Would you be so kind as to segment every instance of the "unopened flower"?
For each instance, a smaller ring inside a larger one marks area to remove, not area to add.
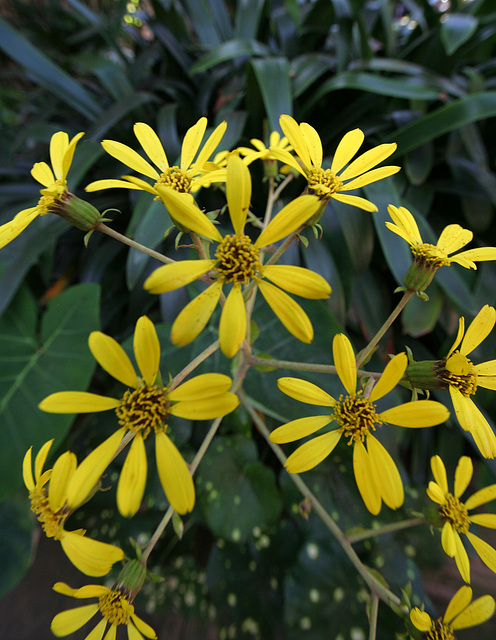
[[[32,464],[32,446],[26,453],[23,463],[23,476],[25,484],[29,491],[31,509],[36,515],[48,537],[59,540],[64,551],[73,564],[82,572],[90,576],[102,576],[108,573],[114,563],[123,559],[123,551],[115,546],[85,537],[85,530],[68,531],[64,528],[66,521],[73,511],[85,501],[94,489],[102,474],[115,454],[124,432],[123,428],[114,434],[87,456],[78,467],[75,454],[67,451],[56,460],[52,469],[44,470],[45,462],[53,440],[46,442],[39,451],[35,460],[33,477]]]
[[[438,505],[438,510],[442,525],[441,543],[445,552],[449,557],[454,557],[457,566],[464,581],[470,584],[470,568],[469,559],[461,538],[462,535],[466,536],[481,559],[496,574],[496,550],[483,540],[470,531],[471,524],[488,527],[492,529],[496,529],[496,514],[492,513],[469,515],[471,510],[496,499],[496,484],[491,485],[476,492],[463,503],[460,499],[467,488],[472,478],[473,472],[472,460],[465,455],[460,458],[455,472],[454,493],[449,493],[446,470],[441,458],[436,455],[431,458],[431,468],[436,482],[429,482],[427,493],[430,499]]]
[[[348,445],[353,446],[353,467],[358,488],[368,510],[375,515],[380,512],[383,500],[389,508],[398,509],[404,502],[403,485],[397,468],[392,458],[373,433],[379,425],[388,424],[412,428],[430,427],[444,422],[449,416],[448,410],[440,403],[428,400],[409,402],[378,413],[375,402],[391,391],[401,380],[407,365],[407,356],[403,353],[396,355],[387,365],[368,397],[357,389],[357,369],[355,356],[349,339],[343,334],[337,334],[333,341],[333,356],[338,375],[347,393],[337,400],[314,384],[301,379],[287,377],[278,379],[278,388],[288,396],[305,403],[332,408],[330,414],[297,419],[279,427],[270,434],[270,441],[280,444],[290,442],[312,435],[335,421],[338,427],[304,443],[289,456],[285,465],[289,473],[300,473],[315,467],[333,451],[342,436],[348,439]]]
[[[271,152],[277,159],[295,169],[304,176],[308,184],[308,190],[326,201],[331,198],[370,212],[378,211],[376,205],[364,198],[346,193],[396,174],[401,168],[397,166],[375,167],[396,151],[396,144],[383,144],[367,151],[352,161],[364,141],[364,133],[359,129],[351,130],[342,138],[337,148],[330,168],[326,169],[322,168],[323,152],[321,140],[316,130],[307,123],[298,124],[290,115],[281,115],[280,124],[287,139],[294,150],[296,158],[286,150],[281,149],[277,146],[271,147]]]
[[[117,504],[122,516],[133,516],[142,502],[147,476],[147,459],[144,441],[154,431],[157,468],[163,489],[172,507],[181,514],[191,511],[195,501],[194,485],[187,465],[168,435],[168,417],[172,415],[191,420],[207,420],[223,416],[234,410],[239,402],[237,396],[229,391],[233,381],[227,375],[213,373],[200,375],[186,381],[170,392],[162,382],[159,370],[160,346],[154,325],[145,315],[137,320],[134,338],[134,353],[141,375],[138,376],[127,354],[113,338],[101,332],[91,332],[88,344],[93,355],[102,368],[128,388],[121,398],[107,397],[91,393],[71,391],[54,393],[40,402],[40,408],[44,411],[56,413],[87,413],[114,409],[122,427],[135,435],[121,472],[117,489]]]
[[[416,607],[410,611],[410,619],[414,626],[423,633],[424,640],[455,640],[454,631],[476,626],[483,623],[493,616],[495,608],[495,602],[493,597],[486,595],[472,601],[472,589],[465,584],[458,590],[450,601],[443,617],[435,620],[430,617],[428,613]]]
[[[320,205],[318,198],[314,196],[301,196],[284,207],[272,220],[254,243],[244,231],[251,195],[251,180],[249,170],[238,156],[232,155],[228,159],[226,189],[229,212],[235,234],[228,234],[222,237],[214,225],[208,237],[219,242],[214,259],[187,260],[162,266],[149,276],[144,285],[149,292],[158,294],[177,289],[210,272],[214,282],[187,305],[176,318],[171,331],[171,339],[174,344],[182,346],[194,340],[207,324],[220,298],[224,285],[232,284],[221,314],[219,333],[221,350],[228,357],[234,357],[246,337],[247,317],[242,287],[255,282],[266,301],[286,328],[301,341],[308,343],[313,339],[313,329],[309,318],[300,306],[282,290],[310,299],[325,299],[330,295],[331,289],[327,282],[318,274],[302,267],[282,265],[262,265],[260,258],[260,250],[292,233],[317,211]],[[185,221],[191,208],[186,201],[176,198],[177,207],[173,209],[173,215],[180,222]]]
[[[420,292],[425,290],[432,280],[437,270],[443,266],[450,266],[453,262],[466,268],[477,269],[475,262],[496,260],[496,247],[484,247],[467,250],[455,255],[451,255],[470,242],[473,238],[473,233],[457,224],[450,224],[443,230],[436,245],[423,242],[416,222],[412,214],[404,207],[396,207],[389,204],[388,211],[394,223],[386,222],[387,228],[401,237],[410,245],[414,260],[405,277],[405,288]]]

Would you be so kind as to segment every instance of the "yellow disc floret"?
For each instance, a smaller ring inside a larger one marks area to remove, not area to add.
[[[68,513],[64,508],[55,513],[50,509],[47,490],[44,488],[30,491],[29,496],[31,503],[31,509],[37,516],[38,521],[41,523],[47,537],[53,538],[57,540],[61,540],[63,536],[63,525],[67,517]]]
[[[165,423],[169,413],[170,404],[164,391],[163,387],[155,385],[147,385],[143,380],[136,389],[131,391],[127,390],[122,398],[120,406],[116,408],[116,413],[119,419],[119,423],[135,433],[141,430],[143,438],[147,437],[152,428],[156,432],[165,431],[166,427]]]
[[[453,633],[450,625],[444,625],[441,617],[437,621],[432,621],[432,625],[430,630],[423,635],[427,640],[455,640],[455,637]]]
[[[111,590],[99,597],[99,610],[101,611],[102,615],[110,624],[115,625],[128,624],[131,616],[134,612],[134,607],[120,591],[116,590]]]
[[[334,414],[333,418],[340,426],[340,431],[349,439],[348,446],[359,441],[363,442],[365,438],[370,432],[375,430],[375,423],[382,423],[375,410],[375,405],[362,395],[362,390],[354,394],[346,397],[340,396],[339,401],[333,406]]]
[[[214,277],[220,278],[221,276],[227,283],[242,284],[247,284],[251,278],[257,278],[261,269],[261,265],[259,259],[260,255],[259,251],[252,243],[250,238],[243,234],[237,234],[233,235],[226,235],[218,247],[215,254],[216,262],[213,269]]]
[[[429,268],[437,269],[443,266],[449,266],[451,262],[446,252],[431,244],[427,243],[422,243],[420,244],[415,244],[411,245],[411,250],[416,263],[422,266],[425,266]]]
[[[470,521],[467,508],[458,498],[448,493],[446,496],[446,502],[440,507],[439,512],[442,518],[450,523],[455,531],[462,534],[466,534],[469,530]]]
[[[179,192],[185,193],[189,193],[191,188],[191,180],[186,173],[177,166],[172,166],[165,172],[161,174],[158,181],[156,182],[155,187],[158,185],[168,186]]]
[[[474,367],[472,362],[465,356],[456,351],[445,361],[440,361],[441,367],[437,373],[437,377],[447,385],[451,385],[455,387],[461,392],[463,396],[467,398],[476,393],[477,387],[478,374]]]
[[[314,191],[317,196],[328,196],[339,191],[343,185],[342,181],[329,169],[315,168],[310,171],[307,177],[308,184],[308,188]]]

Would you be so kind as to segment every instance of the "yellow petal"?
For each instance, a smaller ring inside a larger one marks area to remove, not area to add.
[[[387,166],[371,170],[345,184],[340,188],[340,192],[346,191],[350,191],[361,188],[372,183],[386,178],[397,173],[401,168],[398,166]]]
[[[193,420],[207,420],[212,419],[226,415],[234,410],[239,405],[239,399],[235,394],[228,392],[224,394],[188,402],[179,402],[170,408],[170,414],[183,418]]]
[[[32,471],[32,445],[26,453],[23,459],[23,478],[25,485],[29,491],[35,490],[35,484]]]
[[[89,192],[93,192],[113,188],[125,188],[133,190],[143,190],[142,186],[140,186],[136,183],[128,181],[126,176],[126,180],[112,179],[105,179],[94,181],[90,183],[85,187],[85,191]],[[156,194],[156,190],[146,183],[142,181],[139,183],[142,185],[146,184],[147,186],[146,190]]]
[[[426,492],[430,499],[434,502],[440,505],[444,505],[446,502],[446,494],[442,490],[439,485],[431,481],[428,486]]]
[[[316,437],[300,446],[296,451],[291,454],[286,461],[285,466],[289,473],[302,473],[315,467],[329,455],[338,443],[341,436],[337,429]]]
[[[444,228],[437,242],[437,248],[444,252],[448,255],[456,251],[470,242],[473,237],[473,233],[457,224],[451,224]]]
[[[454,630],[476,626],[488,620],[494,614],[495,608],[495,602],[493,597],[489,595],[486,595],[479,598],[473,602],[452,621],[451,625]]]
[[[73,137],[70,142],[64,153],[62,161],[62,178],[65,179],[71,166],[75,150],[77,143],[83,136],[85,132],[80,132]]]
[[[366,211],[371,212],[377,212],[378,210],[376,205],[370,201],[358,196],[351,195],[340,193],[335,193],[330,196],[334,199],[345,204],[351,205]]]
[[[390,144],[383,144],[367,151],[360,156],[350,164],[348,166],[339,176],[340,180],[348,180],[369,171],[371,169],[393,154],[397,146],[394,142]]]
[[[289,151],[275,147],[270,146],[270,151],[271,155],[276,159],[292,168],[298,172],[306,178],[307,178],[307,174],[298,161]]]
[[[92,597],[98,597],[108,593],[109,589],[101,585],[86,585],[80,588],[72,588],[64,582],[58,582],[53,585],[52,589],[56,592],[65,595],[78,599],[84,599]]]
[[[107,574],[115,563],[122,560],[124,556],[123,550],[115,546],[92,539],[74,532],[65,532],[61,542],[64,551],[71,562],[83,573],[89,576],[95,576],[99,577]]]
[[[472,263],[486,261],[492,261],[496,260],[496,248],[492,247],[481,247],[479,248],[471,249],[458,254],[451,259],[452,262],[458,262],[464,266],[461,261]],[[475,268],[475,266],[469,265]]]
[[[379,490],[382,499],[389,508],[396,509],[402,506],[404,499],[404,493],[403,486],[399,472],[391,456],[379,441],[374,437],[370,435],[367,438],[367,446],[370,466],[374,475],[375,483]]]
[[[280,240],[291,234],[306,223],[321,208],[322,204],[318,197],[313,195],[303,195],[293,200],[284,207],[270,222],[257,239],[254,247],[259,248],[267,246]]]
[[[477,514],[470,517],[470,521],[474,523],[481,526],[492,529],[496,529],[496,514],[490,513],[492,514]]]
[[[201,149],[193,165],[197,171],[204,168],[204,166],[219,144],[227,128],[227,123],[224,121],[217,126],[208,138]]]
[[[148,385],[153,385],[158,373],[160,358],[160,346],[154,324],[149,320],[147,316],[141,316],[138,320],[135,327],[133,348],[137,364],[143,378]]]
[[[244,228],[251,199],[252,185],[250,172],[248,168],[238,155],[233,154],[229,156],[227,166],[226,194],[230,217],[236,234],[241,234]]]
[[[446,521],[443,526],[442,530],[441,539],[443,549],[449,557],[454,557],[456,553],[455,533],[452,526],[450,522]]]
[[[390,360],[386,366],[381,376],[373,388],[369,398],[372,403],[389,393],[399,382],[402,378],[408,364],[408,360],[405,353],[400,353]]]
[[[467,329],[460,348],[460,352],[462,355],[466,355],[472,352],[475,348],[481,344],[493,329],[496,322],[496,310],[492,307],[486,304],[477,315]]]
[[[50,627],[53,634],[58,637],[63,637],[73,633],[85,625],[98,611],[98,604],[90,604],[84,606],[71,609],[57,614],[53,619]]]
[[[470,510],[496,499],[496,484],[494,484],[477,491],[465,501],[465,506]]]
[[[172,343],[178,346],[183,346],[193,341],[205,327],[211,316],[219,300],[222,290],[223,280],[218,280],[188,303],[179,314],[173,324],[171,332],[171,339]]]
[[[380,414],[380,418],[384,421],[397,426],[412,428],[420,428],[429,427],[443,423],[448,419],[450,414],[447,408],[439,402],[427,400],[420,400],[403,404],[385,411]]]
[[[136,626],[140,633],[151,639],[156,640],[157,637],[155,632],[152,627],[147,624],[136,615],[132,613],[131,618]]]
[[[461,341],[463,337],[464,333],[464,318],[460,316],[459,321],[457,335],[454,342],[447,355],[447,360],[456,348],[457,348]]]
[[[205,373],[197,376],[186,381],[181,384],[172,391],[168,393],[168,399],[174,402],[184,401],[191,402],[220,395],[222,395],[232,387],[232,379],[227,375],[216,373]]]
[[[278,286],[290,293],[309,299],[327,299],[331,293],[331,288],[325,279],[318,274],[308,269],[302,267],[289,265],[268,265],[262,267],[262,275]]]
[[[156,433],[156,461],[160,479],[163,489],[168,500],[173,509],[182,515],[192,510],[195,502],[195,491],[193,481],[188,468],[184,460],[178,450],[168,437],[162,432]]]
[[[273,285],[263,281],[259,281],[258,286],[264,298],[286,329],[300,341],[309,344],[313,338],[313,328],[310,320],[304,310],[288,295]]]
[[[67,502],[68,506],[74,509],[81,505],[86,499],[95,486],[115,455],[126,429],[122,427],[108,438],[88,455],[78,466],[73,474],[67,489]]]
[[[322,167],[323,152],[321,140],[318,133],[312,126],[307,123],[300,123],[300,132],[303,138],[312,163],[314,167]]]
[[[117,506],[122,516],[127,517],[132,517],[138,510],[141,504],[145,488],[147,475],[147,459],[142,435],[139,431],[134,438],[120,474],[117,490]]]
[[[448,494],[448,485],[446,469],[444,463],[439,455],[431,456],[431,468],[436,482],[441,489],[444,494]]]
[[[342,383],[349,395],[356,393],[357,377],[356,360],[351,343],[345,334],[338,334],[334,337],[332,346],[333,352],[333,356],[338,375]]]
[[[90,350],[97,361],[104,370],[117,380],[129,387],[136,388],[138,384],[138,377],[130,360],[126,353],[116,340],[109,336],[99,331],[95,331],[90,334],[88,342]]]
[[[35,459],[35,463],[34,468],[35,473],[34,474],[35,482],[38,483],[42,473],[45,462],[52,444],[54,440],[52,439],[46,442],[40,449]]]
[[[359,441],[355,443],[353,451],[353,466],[356,483],[365,505],[369,512],[376,516],[380,512],[382,504],[381,496],[375,482],[374,471],[371,464],[368,453],[362,442]]]
[[[117,626],[118,625],[112,624],[109,628],[103,640],[116,640]],[[133,626],[128,624],[127,629],[128,640],[143,640],[139,633],[138,636],[137,638],[135,634],[136,630]],[[92,638],[91,633],[85,640],[100,640],[100,636],[98,631],[98,635],[94,635],[96,636]]]
[[[471,459],[467,456],[462,456],[459,460],[455,471],[454,494],[458,499],[462,495],[468,486],[471,480],[473,472],[473,464]]]
[[[67,451],[58,458],[54,464],[51,477],[48,491],[48,495],[50,508],[53,513],[57,512],[65,505],[67,488],[70,480],[77,466],[77,460],[74,453]]]
[[[471,400],[462,395],[456,386],[450,385],[449,390],[456,416],[463,429],[470,431],[471,419],[473,409]]]
[[[161,142],[158,136],[152,128],[147,124],[140,122],[134,125],[133,130],[137,138],[143,149],[151,161],[164,173],[169,168],[169,164]]]
[[[153,294],[159,294],[177,289],[186,285],[192,282],[208,272],[215,264],[215,260],[185,260],[164,265],[156,269],[145,281],[144,288]]]
[[[38,406],[42,411],[54,413],[89,413],[109,410],[117,407],[121,404],[119,400],[85,392],[76,392],[69,391],[65,392],[59,392],[52,394],[43,400]]]
[[[309,436],[322,428],[331,422],[331,416],[312,416],[294,420],[283,425],[271,432],[270,437],[271,441],[278,444],[282,444],[290,442]]]
[[[31,170],[31,174],[33,178],[41,184],[46,187],[50,187],[56,180],[54,175],[51,169],[47,163],[43,162],[39,162],[34,164]]]
[[[467,536],[470,542],[471,542],[477,553],[486,566],[488,566],[490,570],[496,573],[496,551],[493,547],[483,540],[471,533],[467,532]]]
[[[283,131],[290,144],[303,163],[305,167],[309,169],[312,168],[312,162],[307,147],[306,141],[297,122],[290,115],[282,114],[279,120],[281,128]]]
[[[337,403],[334,398],[314,384],[305,380],[291,377],[278,378],[277,384],[278,388],[284,393],[292,398],[304,403],[321,406],[333,406]]]
[[[190,166],[199,148],[206,130],[207,124],[207,119],[203,117],[198,120],[196,124],[191,127],[186,133],[183,140],[181,152],[181,159],[180,166],[181,170],[186,171]]]
[[[472,598],[472,590],[468,585],[463,585],[455,594],[449,603],[443,618],[443,622],[449,624],[457,616],[469,605]]]
[[[228,358],[234,357],[238,352],[242,344],[246,337],[247,327],[247,320],[245,304],[241,290],[240,285],[233,285],[222,310],[219,326],[219,333],[220,347],[224,355]]]
[[[5,224],[0,227],[0,249],[7,245],[19,235],[20,235],[25,228],[39,215],[39,211],[37,207],[33,207],[22,211],[17,214],[13,220]]]
[[[131,148],[119,142],[108,140],[104,140],[101,144],[107,153],[115,158],[127,166],[144,175],[156,181],[160,178],[159,174],[144,158]]]
[[[390,230],[395,232],[412,245],[422,243],[422,239],[416,222],[412,214],[404,207],[400,207],[398,208],[392,205],[388,205],[388,212],[396,225],[395,229],[390,223],[386,223],[386,225]]]
[[[474,366],[475,371],[477,372],[478,376],[483,376],[496,377],[496,360],[492,360],[481,363]],[[481,383],[478,379],[478,385]]]
[[[492,429],[483,415],[471,399],[464,397],[456,387],[450,385],[449,390],[457,418],[462,428],[472,433],[475,443],[484,457],[493,459],[496,455],[496,437]]]
[[[468,555],[462,542],[460,535],[455,531],[453,531],[454,540],[456,549],[455,554],[455,561],[458,569],[462,578],[466,583],[470,583],[470,565]]]
[[[419,608],[415,607],[410,612],[410,618],[413,625],[419,630],[424,632],[428,632],[431,628],[432,621],[429,615],[425,611],[421,611]]]
[[[68,133],[60,131],[52,135],[50,142],[50,159],[54,174],[56,179],[60,179],[63,177],[62,162],[65,152],[69,145]]]
[[[162,185],[156,185],[156,190],[169,212],[175,220],[186,228],[206,238],[220,242],[222,241],[222,237],[216,227],[198,207],[190,194],[179,192],[170,187]]]
[[[333,158],[331,167],[331,171],[335,174],[339,173],[350,161],[358,151],[364,140],[364,135],[362,131],[357,128],[345,134],[339,143]]]

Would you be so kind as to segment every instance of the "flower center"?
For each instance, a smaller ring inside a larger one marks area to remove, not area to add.
[[[454,386],[461,392],[463,396],[467,398],[476,393],[478,375],[471,361],[465,356],[456,351],[446,360],[440,361],[440,367],[436,374],[438,378],[442,380],[445,384]]]
[[[308,187],[314,191],[316,195],[329,196],[342,188],[343,184],[342,182],[330,169],[314,168],[309,173],[307,177]]]
[[[50,509],[47,491],[44,487],[43,489],[35,489],[29,492],[29,496],[31,503],[31,509],[37,516],[38,521],[41,523],[47,537],[51,537],[57,540],[61,540],[63,536],[63,524],[68,515],[64,508],[55,513]]]
[[[449,266],[451,262],[446,253],[430,243],[423,243],[421,244],[417,244],[411,245],[411,250],[416,263],[431,269],[438,269],[443,266]]]
[[[164,388],[156,385],[149,386],[141,380],[140,385],[134,391],[127,390],[121,400],[120,406],[116,408],[116,413],[119,419],[119,423],[127,428],[134,433],[142,431],[143,439],[147,437],[152,428],[157,432],[165,431],[167,427],[165,423],[169,413],[169,408],[170,404],[164,391]]]
[[[466,534],[469,529],[470,522],[467,508],[460,500],[451,494],[446,494],[446,503],[438,510],[441,516],[444,520],[449,521],[454,529],[459,533]]]
[[[179,192],[188,193],[190,192],[191,184],[191,179],[177,166],[172,166],[160,175],[159,179],[154,186],[163,185],[170,187]]]
[[[333,419],[335,419],[340,426],[340,431],[349,439],[348,446],[359,441],[363,442],[365,438],[370,432],[375,430],[375,424],[381,422],[376,413],[374,405],[367,398],[362,396],[362,390],[356,394],[347,396],[343,401],[343,396],[339,397],[339,402],[335,404],[333,408],[334,414]]]
[[[444,625],[441,617],[437,620],[432,622],[431,628],[425,635],[426,640],[455,640],[455,637],[453,633],[450,625]]]
[[[109,623],[113,625],[128,624],[130,617],[134,612],[134,608],[122,594],[120,591],[115,590],[111,590],[99,597],[99,609],[102,615]]]
[[[259,260],[259,251],[252,243],[249,237],[243,234],[238,234],[234,235],[226,235],[218,247],[215,254],[216,262],[213,269],[214,277],[223,277],[227,283],[233,282],[235,284],[247,284],[250,278],[257,278],[261,268]]]
[[[60,205],[64,195],[67,191],[67,181],[64,179],[59,179],[47,188],[51,192],[50,194],[42,195],[38,202],[37,207],[39,215],[44,215],[48,213],[56,213],[55,209]]]

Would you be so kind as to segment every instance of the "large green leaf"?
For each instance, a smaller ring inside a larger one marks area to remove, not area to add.
[[[73,415],[59,415],[44,413],[38,409],[39,402],[50,393],[66,390],[85,390],[89,382],[95,363],[87,344],[88,334],[98,328],[99,288],[96,284],[81,284],[70,288],[52,301],[42,319],[40,329],[38,325],[36,302],[27,289],[21,289],[6,312],[0,319],[0,365],[2,373],[0,380],[0,499],[10,494],[19,486],[22,476],[22,460],[28,448],[32,445],[36,452],[44,442],[54,438],[59,443],[67,432],[73,419]]]
[[[16,585],[24,575],[28,568],[31,555],[32,534],[34,523],[32,515],[26,507],[27,500],[21,500],[13,498],[0,503],[0,564],[2,568],[0,575],[0,598]]]
[[[287,59],[271,57],[271,58],[256,59],[251,61],[251,65],[253,69],[260,91],[265,108],[270,129],[280,131],[279,122],[280,115],[285,114],[292,115],[292,103],[291,90],[289,80],[289,63]]]
[[[478,19],[471,15],[462,13],[449,12],[446,16],[446,20],[442,22],[440,32],[440,37],[447,54],[451,55],[457,51],[457,49],[470,39],[477,29],[478,23]]]
[[[234,60],[243,56],[265,56],[270,55],[270,49],[265,45],[255,40],[237,39],[224,42],[218,46],[213,48],[210,52],[203,56],[191,67],[190,72],[193,74],[205,71],[217,65],[230,60]]]

